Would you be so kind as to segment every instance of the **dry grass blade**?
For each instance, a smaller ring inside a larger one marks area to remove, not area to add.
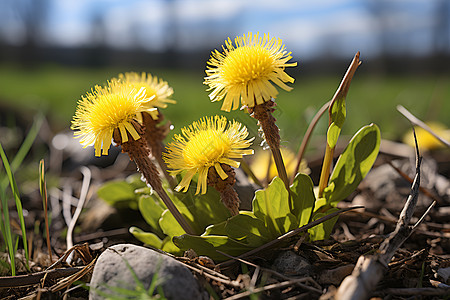
[[[85,244],[80,244],[76,245],[69,249],[54,263],[45,270],[48,270],[53,269],[57,267],[64,265],[63,264],[68,258],[72,253],[74,251],[76,251],[80,256],[85,263],[88,263],[92,261],[92,256],[90,255],[89,248],[87,243],[83,243]]]
[[[86,199],[87,194],[89,189],[91,178],[91,172],[89,168],[85,167],[81,167],[81,172],[83,175],[83,181],[81,190],[80,194],[80,198],[78,202],[77,207],[73,216],[68,226],[67,235],[67,248],[69,248],[73,247],[73,245],[72,234],[79,216],[80,215]]]
[[[386,294],[398,296],[412,296],[416,297],[417,295],[424,296],[442,296],[443,299],[450,294],[450,287],[446,287],[448,288],[394,288],[386,289]]]
[[[232,256],[220,251],[217,251],[220,253],[230,258],[259,269],[264,272],[269,273],[275,276],[284,280],[291,280],[294,278],[291,278],[271,269],[261,267],[258,265],[240,258]],[[321,288],[321,286],[310,277],[303,277],[305,283],[309,283],[315,287],[308,286],[300,282],[296,283],[299,286],[307,290],[320,294],[322,293]]]
[[[94,259],[87,265],[81,269],[81,270],[74,274],[61,280],[61,281],[49,288],[50,292],[55,292],[61,290],[70,286],[76,281],[80,279],[89,273],[92,272],[95,264],[96,259]]]
[[[442,143],[448,147],[450,147],[450,142],[444,139],[438,135],[427,125],[422,121],[416,117],[411,113],[404,107],[401,105],[397,105],[397,110],[413,124],[422,128],[428,132],[432,135]]]
[[[426,188],[419,186],[419,190],[427,196],[440,204],[444,204],[446,202],[440,198]],[[397,167],[390,161],[386,162],[402,177],[406,180],[412,184],[413,183],[413,179],[412,179],[405,173]]]
[[[22,287],[37,284],[45,277],[48,280],[54,280],[62,277],[66,277],[78,272],[84,269],[84,267],[73,267],[71,268],[63,268],[43,271],[25,275],[9,276],[4,277],[0,277],[0,288],[9,288]]]
[[[222,276],[216,276],[212,274],[210,273],[212,272],[205,272],[205,269],[208,269],[206,268],[198,268],[191,265],[185,263],[185,266],[191,270],[199,274],[226,285],[231,286],[237,288],[242,288],[242,284],[237,281],[229,278],[228,277],[224,278],[224,275],[220,274]]]
[[[247,297],[251,295],[270,290],[283,288],[291,286],[300,283],[305,282],[305,278],[302,278],[298,279],[294,279],[274,284],[269,285],[259,288],[254,289],[250,291],[246,291],[232,296],[227,298],[224,299],[226,300],[232,300],[241,299]]]

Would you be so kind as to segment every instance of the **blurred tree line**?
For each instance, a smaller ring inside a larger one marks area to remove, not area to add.
[[[151,67],[156,68],[179,68],[194,69],[203,68],[211,50],[210,45],[203,47],[199,46],[196,51],[187,51],[179,46],[177,42],[186,32],[180,29],[181,24],[177,19],[177,0],[164,0],[165,9],[168,15],[164,45],[164,51],[151,51],[142,46],[142,28],[132,27],[129,33],[132,47],[125,49],[112,48],[105,39],[108,30],[102,12],[91,13],[88,22],[90,30],[89,44],[70,47],[60,47],[49,41],[45,30],[52,4],[52,0],[1,0],[0,5],[0,62],[18,62],[28,67],[44,62],[56,63],[66,65],[95,67],[106,66],[123,66],[141,68]],[[408,50],[408,36],[400,36],[393,29],[392,12],[395,8],[396,2],[384,0],[368,0],[363,2],[367,11],[373,17],[378,51],[376,57],[367,62],[369,69],[381,74],[394,72],[407,73],[415,72],[420,73],[427,72],[438,73],[450,71],[450,0],[434,0],[433,23],[429,28],[432,44],[427,52],[418,54]],[[342,60],[348,61],[350,57],[344,59],[333,54],[334,37],[330,36],[323,46],[329,50],[323,56],[309,61],[302,60],[302,72],[310,73],[315,72],[323,73],[342,66]],[[11,43],[7,36],[11,34],[8,21],[12,19],[19,25],[22,36],[20,43]]]

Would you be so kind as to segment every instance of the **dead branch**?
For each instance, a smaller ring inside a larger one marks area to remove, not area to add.
[[[10,288],[27,286],[37,284],[46,276],[46,280],[54,280],[60,278],[69,276],[78,272],[84,269],[84,267],[71,267],[69,268],[64,268],[48,270],[25,275],[11,276],[4,277],[0,277],[0,288]]]
[[[388,268],[388,265],[392,259],[395,253],[412,232],[414,227],[409,225],[417,203],[420,181],[420,168],[421,160],[416,141],[416,173],[410,193],[398,220],[396,228],[381,245],[378,253],[372,256],[361,256],[358,260],[357,264],[354,269],[352,274],[345,278],[334,295],[330,294],[324,295],[323,299],[332,298],[341,300],[353,299],[351,300],[362,299],[368,299],[376,286]]]

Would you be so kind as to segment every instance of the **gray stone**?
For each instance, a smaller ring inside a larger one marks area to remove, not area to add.
[[[297,276],[308,276],[312,271],[313,267],[309,261],[301,256],[292,251],[284,251],[279,254],[274,261],[273,268],[277,271],[286,275]]]
[[[136,291],[137,283],[130,269],[132,269],[135,274],[146,290],[148,290],[155,274],[157,274],[158,285],[162,288],[164,295],[167,299],[204,299],[206,295],[201,289],[198,283],[190,271],[181,263],[170,257],[147,248],[130,244],[119,244],[109,248],[102,253],[95,265],[90,285],[90,299],[107,299],[102,293],[118,296],[110,287],[117,287]]]

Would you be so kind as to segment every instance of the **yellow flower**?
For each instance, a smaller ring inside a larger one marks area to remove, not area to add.
[[[140,112],[147,112],[154,115],[156,108],[145,106],[152,99],[146,97],[145,88],[137,89],[130,85],[121,83],[117,81],[110,81],[106,87],[96,86],[78,101],[78,105],[72,123],[71,129],[76,130],[75,135],[76,138],[81,138],[80,143],[85,147],[93,144],[95,149],[95,156],[107,155],[111,144],[114,129],[118,128],[121,134],[122,142],[127,142],[128,138],[127,131],[135,141],[140,138],[138,133],[132,124],[132,120],[142,121]]]
[[[251,169],[257,178],[261,181],[263,181],[267,178],[269,182],[276,176],[278,175],[277,171],[276,166],[273,160],[270,152],[261,150],[256,152],[252,159],[251,166],[250,164]],[[281,148],[281,154],[286,167],[287,175],[289,176],[293,173],[296,166],[297,159],[295,153],[290,150],[286,148]],[[305,160],[302,160],[298,172],[308,174],[310,173],[310,169],[309,169]]]
[[[195,174],[199,174],[196,194],[200,192],[205,195],[207,188],[207,177],[209,168],[213,166],[223,181],[228,176],[221,167],[221,163],[235,167],[239,167],[239,163],[233,159],[241,159],[244,155],[253,154],[253,149],[245,149],[250,146],[253,139],[247,140],[248,132],[246,127],[234,120],[227,123],[227,119],[222,116],[217,116],[213,117],[205,117],[193,123],[189,126],[181,129],[182,135],[175,135],[173,142],[168,145],[164,158],[172,175],[176,175],[182,172],[184,173],[183,179],[176,188],[177,191],[187,191],[192,178]]]
[[[133,86],[138,90],[141,88],[145,88],[146,98],[152,98],[147,105],[150,106],[162,108],[166,108],[168,103],[176,103],[176,101],[170,98],[173,94],[173,89],[169,86],[167,82],[157,78],[156,76],[152,76],[151,74],[143,72],[139,75],[138,73],[134,72],[126,72],[128,73],[118,75],[118,79],[114,78],[113,80],[118,80],[129,84]],[[156,118],[157,114],[156,115],[152,115],[152,117]]]
[[[239,108],[239,102],[249,107],[261,104],[277,96],[278,91],[272,84],[272,82],[285,90],[290,91],[292,88],[286,85],[285,82],[294,82],[294,78],[291,77],[284,72],[285,67],[297,66],[297,62],[291,63],[287,63],[291,58],[291,52],[286,51],[281,39],[270,38],[267,33],[261,38],[258,33],[254,35],[250,32],[246,35],[242,37],[236,37],[234,41],[235,47],[230,38],[226,39],[222,54],[217,50],[213,51],[208,62],[204,84],[209,85],[208,91],[212,91],[209,96],[212,102],[224,99],[221,110],[228,111]]]
[[[418,144],[420,150],[425,151],[437,149],[445,147],[440,141],[427,131],[421,127],[415,126],[414,128],[417,136]],[[426,125],[428,125],[432,131],[445,140],[450,140],[450,130],[444,124],[434,121],[426,122]],[[415,147],[414,136],[411,128],[403,137],[403,142],[411,146],[411,147]]]

